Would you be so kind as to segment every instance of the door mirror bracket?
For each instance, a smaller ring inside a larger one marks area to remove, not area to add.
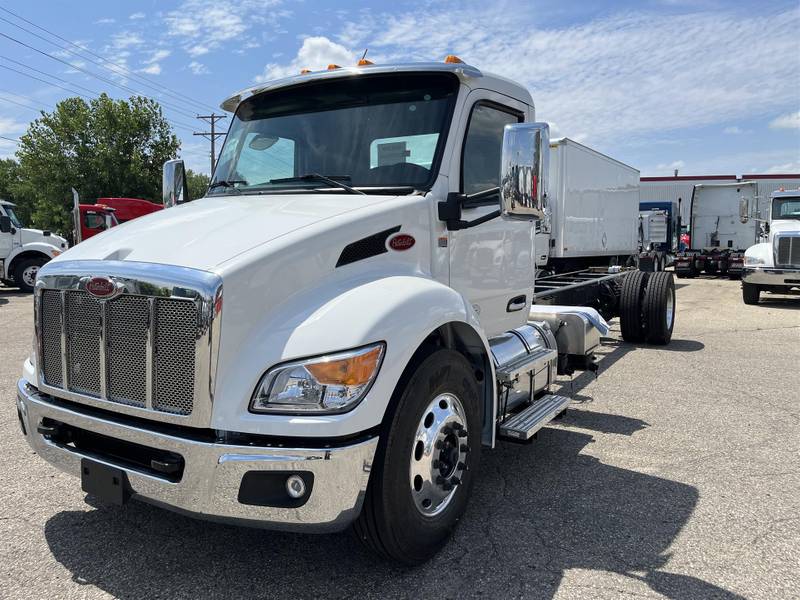
[[[457,192],[453,192],[449,193],[446,200],[438,203],[438,213],[439,219],[446,222],[448,231],[462,230],[476,226],[493,219],[502,215],[500,210],[494,211],[471,221],[462,220],[462,209],[465,203],[476,202],[489,198],[499,193],[499,187],[494,187],[471,195],[467,195]]]

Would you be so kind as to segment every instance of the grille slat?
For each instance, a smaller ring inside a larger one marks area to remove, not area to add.
[[[157,299],[156,304],[155,360],[153,409],[161,411],[187,415],[191,412],[194,387],[195,337],[197,330],[197,307],[193,302],[169,299]]]
[[[40,309],[42,314],[41,323],[42,369],[45,382],[52,386],[63,387],[61,332],[62,322],[60,291],[54,290],[45,290],[42,295],[40,303]]]
[[[42,291],[40,306],[42,369],[44,380],[48,385],[101,399],[105,391],[107,401],[175,415],[189,415],[193,412],[196,352],[195,346],[198,333],[198,306],[194,301],[125,294],[103,303],[84,291],[68,290],[62,307],[60,290]],[[61,341],[62,319],[65,319],[67,379],[63,370]],[[105,362],[102,357],[103,342],[106,346]]]

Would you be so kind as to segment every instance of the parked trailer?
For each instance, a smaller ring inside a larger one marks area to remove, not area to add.
[[[744,222],[740,219],[739,206],[743,201],[757,208],[759,201],[757,194],[756,181],[738,181],[733,183],[713,184],[697,184],[694,188],[690,204],[690,220],[689,225],[691,248],[678,253],[675,264],[675,272],[678,277],[694,277],[700,273],[725,276],[735,279],[741,276],[743,268],[745,250],[759,240],[760,228],[755,220]]]
[[[640,242],[639,269],[649,271],[661,271],[674,262],[674,257],[678,242],[677,238],[679,209],[676,203],[668,202],[647,202],[640,202],[639,209],[639,236]]]
[[[534,122],[533,100],[526,88],[448,57],[445,63],[334,68],[258,85],[223,102],[235,114],[206,197],[189,203],[182,161],[164,165],[165,205],[175,206],[81,243],[40,270],[35,297],[35,356],[24,364],[17,405],[24,436],[40,457],[81,478],[82,488],[101,500],[122,503],[134,498],[193,515],[247,525],[304,531],[336,531],[351,526],[360,540],[380,554],[409,565],[423,562],[443,546],[464,514],[482,455],[501,440],[526,441],[569,406],[570,399],[550,391],[558,370],[593,368],[593,355],[608,327],[594,308],[534,303],[535,228],[545,215],[550,148],[548,125]],[[621,279],[619,309],[624,335],[668,344],[674,321],[675,291],[671,273],[630,271]],[[593,207],[599,191],[615,185],[621,197],[633,196],[628,175],[620,180],[582,183]],[[606,243],[566,221],[599,248],[617,243],[608,233]],[[591,283],[579,286],[593,303],[601,288]],[[573,232],[556,236],[566,254]]]

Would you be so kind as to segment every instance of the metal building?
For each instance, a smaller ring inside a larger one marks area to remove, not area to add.
[[[669,201],[676,202],[681,199],[681,214],[683,223],[688,225],[691,196],[694,186],[698,184],[743,181],[755,181],[757,185],[757,194],[760,199],[768,199],[771,193],[781,188],[788,189],[800,189],[800,173],[792,174],[745,174],[741,176],[731,175],[685,176],[661,177],[640,177],[640,198],[641,202],[650,201]]]

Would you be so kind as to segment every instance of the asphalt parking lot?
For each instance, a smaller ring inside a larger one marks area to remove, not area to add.
[[[532,445],[505,444],[484,453],[481,477],[465,517],[450,544],[433,561],[418,569],[401,569],[375,559],[346,534],[322,536],[295,535],[204,523],[133,501],[123,508],[85,503],[79,480],[56,471],[32,453],[20,433],[15,408],[15,384],[32,339],[32,298],[0,287],[0,433],[4,442],[0,473],[0,598],[266,598],[270,597],[547,598],[616,598],[627,596],[682,598],[797,598],[800,562],[800,299],[769,298],[756,307],[743,305],[738,281],[697,279],[678,281],[678,311],[673,343],[661,349],[612,341],[605,350],[599,378],[583,375],[560,385],[575,401],[564,420],[544,430]]]

